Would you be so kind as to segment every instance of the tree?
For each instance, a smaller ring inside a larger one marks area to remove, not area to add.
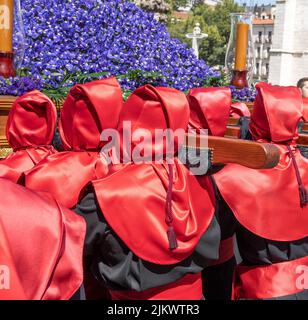
[[[212,7],[205,5],[200,5],[193,9],[194,15],[201,15],[205,22],[209,25],[216,25],[220,34],[225,40],[226,44],[228,42],[230,31],[231,20],[230,13],[239,12],[243,12],[244,8],[240,5],[236,4],[234,0],[224,0],[213,9]]]
[[[202,3],[194,7],[190,17],[185,21],[173,23],[170,21],[168,28],[172,36],[180,39],[188,45],[191,46],[191,40],[187,39],[185,35],[187,33],[191,33],[196,22],[198,22],[203,32],[208,34],[208,38],[200,41],[199,46],[199,53],[200,59],[204,59],[210,66],[220,66],[224,65],[225,55],[227,44],[229,39],[231,23],[230,13],[235,12],[243,12],[244,8],[236,4],[234,0],[224,0],[215,7],[209,6]]]
[[[168,19],[168,15],[171,13],[172,7],[172,1],[170,0],[136,0],[132,1],[134,2],[141,8],[146,11],[153,12],[156,19],[161,22],[166,23]]]

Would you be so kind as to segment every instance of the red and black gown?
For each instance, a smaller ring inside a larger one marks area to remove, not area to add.
[[[190,120],[189,122],[190,132],[193,128],[198,134],[203,129],[208,129],[207,134],[210,136],[224,137],[231,111],[231,92],[229,88],[220,87],[216,88],[199,88],[191,89],[187,97],[190,105]],[[219,257],[217,261],[212,262],[211,266],[204,269],[202,273],[203,279],[204,295],[207,300],[230,300],[232,291],[232,281],[234,268],[236,263],[233,248],[233,232],[229,230],[228,225],[225,227],[226,220],[222,219],[218,208],[217,213],[218,222],[221,226],[221,239]],[[245,105],[239,104],[233,104],[232,109],[232,114],[243,118],[249,111]],[[206,173],[209,175],[215,172],[218,167],[213,167]],[[204,179],[210,179],[206,175]],[[220,202],[216,201],[217,207]]]
[[[78,205],[75,211],[87,220],[87,232],[85,254],[85,269],[90,269],[98,281],[109,288],[112,299],[144,300],[153,299],[172,299],[181,300],[202,298],[202,289],[201,270],[218,257],[220,238],[220,228],[215,215],[215,201],[211,182],[207,179],[202,180],[190,174],[189,170],[174,157],[174,163],[167,163],[163,158],[160,164],[154,162],[117,164],[112,165],[107,177],[92,182],[92,187]],[[120,117],[119,132],[123,132],[123,121],[132,121],[133,134],[139,130],[149,129],[153,134],[155,129],[182,129],[186,132],[189,116],[189,107],[185,95],[175,89],[165,88],[157,88],[147,85],[136,90],[126,102]],[[142,147],[145,155],[148,150],[153,157],[153,148],[161,155],[166,155],[166,141],[162,140],[161,144],[152,145],[152,140],[148,141]],[[136,140],[132,140],[133,148],[139,144]],[[125,144],[121,141],[121,155]],[[182,144],[178,139],[175,144]]]
[[[308,160],[302,156],[296,147],[298,124],[302,116],[302,104],[299,90],[294,87],[278,87],[262,83],[257,85],[258,92],[250,124],[250,130],[253,140],[263,142],[271,142],[279,148],[280,154],[279,164],[273,169],[256,170],[245,168],[235,164],[225,166],[222,170],[214,175],[215,180],[221,196],[220,211],[225,217],[230,232],[235,232],[242,261],[236,268],[233,286],[233,299],[308,299],[307,287],[303,281],[308,264],[308,196],[307,192],[308,180]]]
[[[50,99],[46,95],[36,90],[17,98],[13,104],[8,117],[6,129],[6,136],[13,152],[4,159],[0,161],[0,177],[5,178],[17,183],[22,174],[26,171],[32,168],[43,159],[49,155],[56,153],[52,145],[56,124],[57,115],[56,108]]]

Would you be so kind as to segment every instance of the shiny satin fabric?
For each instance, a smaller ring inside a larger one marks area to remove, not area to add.
[[[0,177],[8,179],[16,183],[18,182],[23,173],[31,169],[43,159],[50,155],[55,154],[56,150],[51,146],[42,146],[38,147],[30,147],[22,150],[18,150],[9,155],[4,159],[0,161]]]
[[[128,164],[120,170],[113,173],[106,178],[93,182],[100,207],[109,225],[131,250],[140,258],[149,262],[161,265],[175,264],[183,260],[192,254],[201,237],[212,221],[214,213],[214,203],[213,194],[208,194],[212,187],[208,179],[201,180],[191,174],[185,166],[175,160],[174,167],[174,182],[172,192],[173,227],[177,236],[178,248],[171,252],[168,248],[168,239],[166,235],[168,227],[165,221],[166,199],[168,184],[168,166],[161,164]]]
[[[66,207],[71,208],[75,207],[82,195],[84,190],[90,181],[98,179],[107,175],[108,171],[108,164],[104,156],[97,152],[89,152],[85,151],[81,152],[71,151],[69,152],[62,152],[57,154],[51,155],[39,163],[39,164],[24,175],[25,179],[25,186],[33,190],[49,192],[60,203]]]
[[[1,279],[0,300],[25,300],[27,299],[23,289],[18,275],[16,270],[14,261],[11,252],[9,244],[6,236],[5,231],[2,225],[1,218],[0,220],[0,261]]]
[[[308,98],[303,98],[303,108],[304,106],[303,111],[303,115],[304,121],[306,121],[307,123],[308,119]]]
[[[6,196],[2,198],[0,209],[0,217],[7,239],[8,251],[11,255],[18,276],[26,298],[30,300],[63,300],[70,299],[83,283],[83,246],[86,228],[85,220],[71,211],[61,206],[47,194],[37,194],[5,179],[0,179],[1,190],[5,190]]]
[[[75,206],[82,195],[84,189],[91,180],[102,178],[108,173],[108,165],[105,158],[100,152],[101,143],[100,136],[103,129],[115,129],[119,119],[119,114],[123,105],[121,90],[120,86],[115,78],[108,78],[73,87],[63,106],[60,117],[59,126],[60,135],[64,146],[67,151],[61,152],[46,158],[37,166],[24,174],[25,186],[33,190],[49,192],[62,204],[70,209]]]
[[[57,152],[51,145],[55,130],[57,114],[55,106],[49,98],[40,92],[35,90],[28,93],[16,99],[12,106],[7,123],[6,131],[7,139],[14,152],[4,159],[0,161],[0,176],[11,180],[17,182],[22,173],[30,169],[43,159],[49,155]]]
[[[123,122],[130,121],[132,125],[132,142],[131,146],[133,150],[141,141],[136,134],[142,134],[144,129],[151,133],[152,137],[152,141],[145,140],[143,144],[144,151],[141,155],[148,154],[153,155],[157,154],[166,155],[168,148],[168,141],[166,137],[160,141],[155,141],[155,130],[159,129],[163,130],[170,129],[174,131],[187,128],[189,113],[189,109],[187,105],[187,100],[184,94],[175,89],[159,87],[156,88],[151,85],[146,85],[135,90],[133,94],[129,97],[124,106],[123,111],[120,115],[118,131],[123,136]],[[182,141],[180,141],[175,136],[174,147],[175,152],[179,144],[183,144],[184,136]],[[123,141],[121,141],[122,154],[124,150]]]
[[[59,125],[59,133],[65,150],[99,150],[103,144],[100,138],[103,129],[116,129],[119,119],[119,114],[123,105],[121,88],[116,79],[113,77],[87,83],[83,85],[79,84],[73,87],[64,103],[60,116]]]
[[[306,282],[304,278],[305,276],[305,271],[308,265],[308,256],[295,260],[272,264],[273,265],[255,266],[253,267],[241,265],[241,264],[236,267],[234,277],[233,296],[233,300],[246,299],[269,299],[282,297],[298,293],[307,289],[304,285]]]
[[[250,133],[252,134],[253,140],[263,140],[270,141],[274,143],[283,143],[292,141],[297,137],[298,133],[297,129],[299,120],[302,118],[303,108],[303,104],[300,90],[295,87],[282,87],[274,86],[264,83],[259,83],[256,87],[258,93],[255,102],[255,106],[252,113],[250,127]]]
[[[191,89],[187,97],[189,102],[190,108],[190,115],[189,126],[194,129],[200,130],[201,129],[209,129],[209,135],[218,136],[224,136],[226,129],[230,112],[231,100],[231,89],[222,87],[218,88],[212,87],[207,88],[197,88]]]
[[[172,187],[172,206],[173,220],[172,224],[177,238],[178,246],[175,250],[170,250],[168,245],[166,215],[166,202],[169,179],[169,165],[164,161],[161,165],[153,162],[140,164],[131,163],[112,166],[108,176],[98,181],[92,181],[101,210],[108,223],[133,253],[146,261],[161,265],[173,264],[185,259],[192,254],[200,238],[209,226],[214,214],[214,193],[209,179],[199,179],[191,174],[188,169],[175,158],[173,166],[174,180]],[[130,120],[132,124],[132,134],[138,129],[148,129],[152,132],[156,129],[164,129],[169,128],[186,130],[189,117],[189,109],[187,100],[184,94],[174,89],[168,88],[157,88],[147,85],[136,90],[126,102],[121,120]],[[155,145],[154,150],[164,154],[166,150],[165,142]],[[144,145],[150,151],[151,145]],[[119,127],[121,131],[123,127],[120,121]]]
[[[197,274],[188,274],[182,278],[170,284],[140,292],[132,291],[111,291],[112,300],[201,300],[203,296],[202,293],[202,285],[201,274],[199,273]]]
[[[236,102],[231,104],[230,116],[233,118],[250,117],[251,115],[250,111],[246,104],[242,102]]]
[[[308,236],[308,206],[301,207],[300,203],[299,188],[294,167],[286,145],[282,144],[276,144],[280,151],[280,162],[274,169],[256,170],[243,167],[236,164],[229,164],[213,176],[216,182],[221,194],[239,222],[251,232],[266,239],[277,241],[291,241],[300,239]],[[257,140],[270,143],[271,139],[286,142],[296,138],[298,122],[301,117],[302,106],[299,91],[294,87],[276,87],[262,84],[257,86],[258,94],[251,120],[252,125],[250,129],[255,139],[266,138],[270,140]],[[308,187],[308,160],[302,156],[293,142],[291,148],[296,160],[301,178],[304,186]]]
[[[57,115],[55,106],[49,98],[41,92],[34,90],[16,99],[12,106],[7,122],[6,133],[7,139],[10,145],[14,150],[31,146],[50,145],[53,139],[56,123]]]

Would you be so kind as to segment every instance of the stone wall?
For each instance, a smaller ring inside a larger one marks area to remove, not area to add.
[[[308,1],[306,0],[277,0],[277,7],[273,41],[273,47],[271,51],[269,82],[273,84],[284,85],[295,85],[300,77],[308,76]]]

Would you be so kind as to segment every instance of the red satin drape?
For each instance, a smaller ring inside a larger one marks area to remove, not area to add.
[[[299,259],[277,263],[269,265],[253,266],[238,265],[235,270],[234,276],[233,293],[233,300],[246,299],[266,299],[282,297],[298,293],[307,289],[306,286],[305,273],[308,266],[308,257],[304,257]]]
[[[5,231],[2,225],[1,218],[0,220],[0,271],[1,269],[0,275],[1,279],[0,300],[26,300],[26,296],[23,289],[18,275],[16,270],[15,265],[11,252],[9,244],[6,236]]]
[[[85,220],[71,211],[59,205],[51,197],[46,194],[39,195],[5,179],[0,179],[1,190],[5,190],[6,196],[2,198],[0,209],[0,217],[6,237],[6,243],[0,243],[11,256],[11,262],[19,278],[22,289],[26,298],[32,300],[63,300],[71,298],[81,285],[83,280],[83,246],[86,228]],[[19,288],[18,291],[9,297],[13,299],[22,297]]]

